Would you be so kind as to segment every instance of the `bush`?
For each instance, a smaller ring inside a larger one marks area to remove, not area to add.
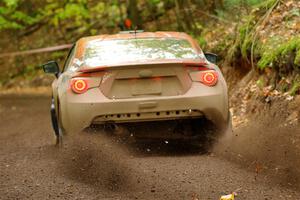
[[[272,47],[266,47],[262,48],[263,50],[262,56],[258,63],[258,68],[263,69],[266,67],[271,67],[275,65],[281,65],[283,61],[288,60],[290,60],[286,58],[292,58],[293,60],[293,64],[298,67],[300,66],[300,38],[299,36],[291,38],[287,41],[282,40],[280,44],[275,48],[271,46]]]

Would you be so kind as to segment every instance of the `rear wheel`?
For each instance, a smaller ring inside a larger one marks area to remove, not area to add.
[[[51,117],[52,127],[54,131],[56,140],[56,145],[62,144],[62,137],[63,133],[60,123],[58,119],[58,115],[56,114],[55,103],[54,98],[52,98],[51,101],[51,109],[50,107]]]

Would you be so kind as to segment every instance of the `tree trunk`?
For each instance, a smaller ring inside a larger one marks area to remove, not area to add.
[[[224,9],[224,0],[205,0],[205,4],[207,5],[208,9],[211,13],[216,13],[216,10],[219,9]]]
[[[180,31],[184,31],[186,28],[185,29],[182,17],[182,13],[179,1],[177,0],[175,0],[175,11],[177,23],[178,30]]]
[[[191,9],[190,2],[189,0],[175,0],[176,12],[176,16],[178,25],[178,29],[181,31],[194,31],[195,29],[195,22],[193,18],[193,13]]]
[[[142,23],[141,18],[139,14],[139,11],[137,5],[137,0],[129,0],[128,8],[127,9],[127,13],[129,18],[132,22],[133,23],[133,27],[138,29],[142,29]]]

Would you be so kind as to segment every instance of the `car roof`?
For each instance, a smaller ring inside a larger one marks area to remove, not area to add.
[[[188,40],[192,46],[194,48],[197,50],[201,50],[198,45],[196,41],[190,36],[187,34],[183,32],[166,32],[168,31],[162,32],[164,31],[156,32],[136,32],[136,34],[134,31],[126,33],[110,34],[105,34],[101,35],[84,37],[78,40],[76,44],[76,56],[74,57],[80,58],[83,54],[87,43],[94,40],[101,40],[106,41],[110,40],[123,39],[127,39],[146,38],[172,38]]]
[[[106,34],[94,36],[84,37],[79,40],[83,40],[87,41],[96,40],[105,40],[124,39],[145,38],[170,38],[187,39],[187,40],[191,38],[188,34],[181,32],[138,32],[137,30],[136,34],[133,30],[132,32],[126,32],[115,34]]]

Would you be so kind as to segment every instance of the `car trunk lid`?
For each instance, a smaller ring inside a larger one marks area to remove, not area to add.
[[[144,65],[140,65],[105,68],[105,72],[103,75],[101,83],[99,87],[102,93],[107,97],[111,99],[115,99],[136,98],[154,96],[172,96],[181,95],[187,92],[187,91],[191,86],[192,82],[186,69],[184,64],[180,63],[173,63],[169,64],[162,64]]]

